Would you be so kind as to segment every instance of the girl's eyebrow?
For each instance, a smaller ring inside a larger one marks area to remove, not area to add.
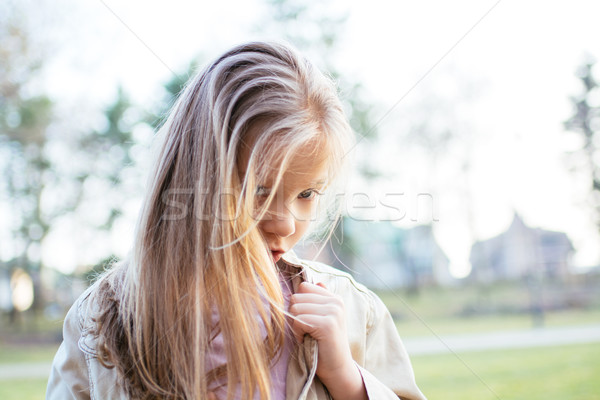
[[[307,182],[306,185],[311,187],[314,186],[322,186],[326,184],[328,179],[322,178],[321,179],[314,181]],[[267,184],[261,185],[259,184],[258,186],[265,189],[271,189],[271,185]]]

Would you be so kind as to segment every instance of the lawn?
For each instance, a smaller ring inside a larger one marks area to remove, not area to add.
[[[3,364],[47,362],[50,363],[60,344],[47,344],[45,345],[15,346],[8,346],[4,345],[0,346],[0,366]],[[47,377],[41,378],[5,380],[0,379],[0,399],[7,400],[25,400],[44,399],[47,382]]]
[[[10,381],[6,381],[0,380],[0,398],[4,400],[35,400],[44,399],[46,390],[47,382],[47,378],[38,378],[34,379],[18,379]]]
[[[51,361],[59,347],[59,343],[54,344],[36,345],[24,345],[14,346],[0,345],[0,364],[6,364],[30,362],[40,362]]]
[[[589,400],[600,399],[600,343],[595,344],[539,348],[520,350],[475,352],[471,353],[418,356],[412,357],[413,364],[418,384],[427,397],[431,400],[441,399],[446,400],[458,399],[463,400],[523,400],[550,399]],[[7,381],[0,380],[0,400],[17,400],[39,399],[44,397],[47,380],[42,378]],[[0,360],[6,362],[6,354],[14,353],[8,359],[18,359],[22,361],[50,361],[54,350],[52,347],[40,347],[37,355],[35,349],[10,351],[5,348],[0,350]]]
[[[528,349],[476,352],[472,353],[418,356],[412,357],[417,382],[424,394],[431,400],[441,399],[448,400],[456,399],[465,400],[542,400],[552,399],[587,400],[600,399],[600,343]]]

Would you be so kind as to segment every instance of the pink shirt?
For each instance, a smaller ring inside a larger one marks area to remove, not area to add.
[[[292,350],[293,340],[291,329],[288,324],[286,331],[286,335],[281,355],[271,370],[271,398],[274,400],[285,400],[286,394],[286,380],[288,364]],[[206,360],[208,370],[225,363],[226,359],[223,338],[220,332],[211,343],[211,347]],[[290,281],[284,279],[280,272],[279,277],[284,299],[284,306],[285,310],[289,309],[290,298],[292,294]],[[227,388],[224,386],[213,390],[219,400],[226,399],[227,392]],[[214,310],[212,316],[213,324],[219,319],[218,312]],[[237,400],[241,399],[240,389],[238,386],[235,398]],[[259,400],[259,394],[255,392],[254,399]]]

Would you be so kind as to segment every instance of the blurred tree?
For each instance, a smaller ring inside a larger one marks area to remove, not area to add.
[[[191,61],[185,70],[177,74],[173,74],[169,80],[163,85],[163,97],[159,102],[150,105],[143,120],[155,129],[159,128],[168,116],[168,113],[178,96],[185,87],[187,82],[197,69],[200,61],[200,57]]]
[[[110,209],[104,222],[96,227],[100,229],[110,230],[114,222],[122,213],[123,203],[135,190],[129,186],[130,182],[124,182],[124,176],[131,173],[134,163],[134,158],[132,154],[132,149],[136,142],[133,136],[133,131],[138,122],[140,115],[136,107],[132,105],[122,86],[118,86],[115,100],[105,108],[104,113],[105,124],[102,128],[80,136],[77,143],[79,150],[85,153],[88,160],[85,164],[78,166],[78,176],[84,183],[88,178],[99,179],[109,184],[107,190],[111,193],[105,192],[106,204]],[[124,186],[128,186],[128,190],[124,190]]]
[[[34,302],[32,308],[36,311],[42,308],[45,298],[41,278],[44,266],[41,250],[43,242],[50,232],[56,220],[66,214],[75,212],[84,199],[85,185],[91,180],[108,182],[113,192],[121,195],[106,195],[109,211],[93,210],[106,217],[96,228],[109,230],[115,220],[121,213],[122,200],[130,192],[119,191],[123,175],[132,172],[126,166],[132,164],[131,150],[133,145],[132,130],[138,118],[132,114],[135,110],[120,87],[114,102],[104,112],[106,122],[102,129],[70,136],[66,135],[54,110],[55,104],[37,83],[42,74],[46,59],[44,29],[28,20],[30,4],[10,1],[2,4],[0,16],[0,170],[3,178],[0,182],[0,203],[10,210],[11,219],[2,223],[2,227],[11,233],[12,260],[0,263],[0,267],[10,270],[21,267],[31,276],[34,286]],[[59,146],[63,149],[62,153],[56,151]],[[0,260],[8,257],[0,254]]]
[[[89,285],[93,284],[98,278],[102,274],[116,262],[120,259],[114,254],[111,254],[98,262],[94,265],[88,270],[83,273],[82,277],[86,282]]]
[[[583,86],[583,90],[579,95],[570,97],[575,113],[563,124],[566,130],[580,134],[583,144],[581,148],[571,153],[572,170],[577,173],[589,173],[591,195],[589,199],[594,215],[595,223],[600,230],[600,112],[600,103],[598,99],[600,92],[599,86],[593,75],[593,69],[596,61],[589,55],[586,61],[578,68],[576,74]]]
[[[4,227],[11,226],[13,241],[19,244],[18,255],[4,265],[9,269],[21,267],[32,277],[35,292],[40,292],[40,273],[41,269],[40,244],[49,229],[49,223],[42,211],[41,201],[42,191],[50,165],[44,150],[48,141],[47,130],[53,118],[53,102],[45,94],[33,94],[31,88],[31,78],[37,74],[41,68],[43,55],[26,26],[23,16],[14,10],[15,3],[9,2],[2,6],[4,13],[0,17],[0,149],[2,156],[0,167],[3,177],[0,201],[10,206],[13,221],[3,221]],[[34,297],[34,308],[40,307],[39,296]]]

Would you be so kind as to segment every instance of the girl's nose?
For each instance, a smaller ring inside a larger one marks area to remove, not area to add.
[[[295,219],[292,212],[286,207],[283,207],[283,210],[279,210],[271,212],[269,214],[262,222],[262,229],[266,232],[270,233],[275,234],[281,237],[287,237],[293,235],[295,232]]]

